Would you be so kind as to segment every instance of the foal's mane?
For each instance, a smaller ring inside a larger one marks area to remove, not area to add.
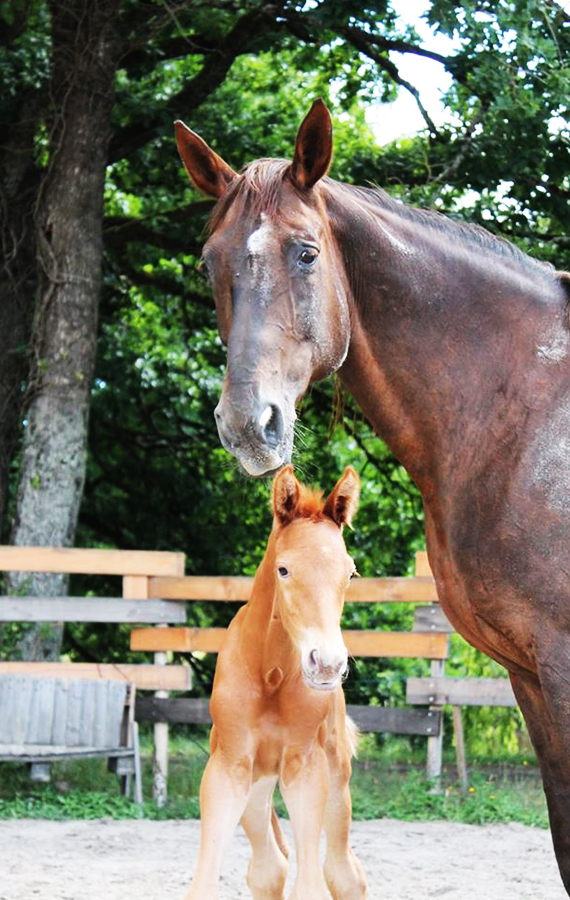
[[[296,509],[295,518],[300,518],[310,520],[316,522],[327,518],[323,513],[325,503],[323,499],[323,491],[310,488],[303,484],[299,483],[300,494]]]
[[[457,240],[466,245],[474,245],[493,255],[509,259],[522,266],[544,274],[555,271],[551,264],[530,257],[510,242],[489,232],[480,226],[455,220],[437,211],[416,208],[395,200],[381,188],[370,188],[350,185],[325,177],[318,184],[317,188],[326,201],[327,196],[340,203],[350,202],[352,207],[359,205],[374,215],[374,209],[385,209],[399,216]],[[213,211],[208,224],[210,235],[220,225],[233,203],[240,199],[249,216],[256,217],[262,212],[272,215],[279,210],[285,179],[291,165],[290,161],[281,159],[259,159],[246,166],[220,199]],[[297,189],[289,182],[304,201],[308,202],[307,194]]]

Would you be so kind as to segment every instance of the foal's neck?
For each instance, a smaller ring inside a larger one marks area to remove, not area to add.
[[[251,596],[244,625],[249,657],[254,654],[259,678],[267,685],[267,678],[273,670],[280,669],[284,677],[300,670],[300,660],[299,653],[281,622],[276,605],[277,584],[275,558],[274,537],[272,532],[264,557],[255,575]],[[282,680],[274,676],[272,687],[278,687]]]

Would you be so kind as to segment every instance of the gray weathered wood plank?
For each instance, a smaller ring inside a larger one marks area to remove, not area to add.
[[[412,709],[398,709],[382,707],[369,707],[352,705],[347,708],[349,714],[362,732],[377,732],[431,736],[439,733],[441,718],[441,712]],[[135,715],[138,721],[196,724],[211,724],[208,700],[203,698],[182,698],[164,699],[153,697],[137,697]]]
[[[413,628],[413,632],[434,632],[451,634],[455,632],[455,630],[438,604],[433,604],[426,606],[419,606],[414,609]]]
[[[31,748],[38,746],[92,747],[101,749],[121,746],[121,725],[127,690],[127,683],[119,681],[68,679],[45,676],[41,677],[18,674],[0,675],[0,743],[4,745],[24,746]]]
[[[30,621],[95,622],[160,623],[185,623],[186,615],[184,602],[152,599],[131,600],[122,598],[66,597],[22,597],[0,596],[0,621]]]
[[[440,732],[442,711],[384,707],[347,705],[347,712],[361,731],[365,732],[422,735],[429,737],[437,736]]]
[[[209,700],[205,698],[158,698],[154,696],[143,696],[137,693],[135,709],[135,717],[137,721],[146,721],[154,723],[165,722],[172,724],[211,724],[212,720],[209,711]]]
[[[410,677],[407,681],[406,699],[408,703],[415,704],[470,706],[502,706],[509,707],[517,705],[509,680],[505,678],[475,678],[463,677],[459,678],[449,677],[434,678],[424,677]]]

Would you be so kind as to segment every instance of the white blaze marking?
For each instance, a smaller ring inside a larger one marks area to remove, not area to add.
[[[259,298],[264,305],[269,305],[273,289],[270,265],[270,256],[271,250],[275,243],[275,229],[271,222],[266,220],[266,214],[261,214],[262,225],[249,235],[246,246],[248,252],[253,257],[251,264],[252,281],[259,291]]]
[[[247,241],[247,249],[250,254],[258,255],[268,249],[274,230],[272,223],[264,220],[266,215],[262,214],[262,222],[261,226],[251,233]]]

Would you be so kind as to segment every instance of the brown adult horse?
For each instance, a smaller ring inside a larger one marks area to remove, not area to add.
[[[202,837],[198,864],[189,900],[217,900],[220,868],[226,848],[240,819],[254,850],[247,878],[254,900],[282,900],[287,868],[287,847],[271,804],[277,780],[290,815],[297,856],[297,876],[291,900],[360,900],[367,896],[364,874],[349,845],[351,806],[349,787],[355,728],[347,717],[342,682],[348,659],[339,625],[345,593],[356,566],[343,545],[342,530],[356,512],[359,492],[358,476],[349,466],[327,500],[298,483],[289,465],[275,477],[273,489],[274,524],[263,560],[255,576],[251,598],[232,621],[218,659],[211,702],[212,719],[211,754],[201,784]],[[323,825],[328,839],[323,875],[319,861],[319,840]]]
[[[568,320],[569,276],[537,262],[480,229],[454,223],[437,214],[412,209],[391,200],[384,192],[342,185],[325,177],[332,154],[332,124],[326,106],[317,100],[299,129],[292,162],[259,159],[238,175],[196,135],[177,122],[178,145],[188,173],[198,188],[218,199],[202,261],[213,287],[221,336],[228,345],[228,367],[217,415],[221,440],[250,474],[259,475],[284,463],[291,457],[295,403],[311,380],[323,378],[335,370],[421,490],[425,506],[428,553],[443,608],[459,632],[507,668],[540,762],[558,863],[568,894],[570,890],[570,369]]]

